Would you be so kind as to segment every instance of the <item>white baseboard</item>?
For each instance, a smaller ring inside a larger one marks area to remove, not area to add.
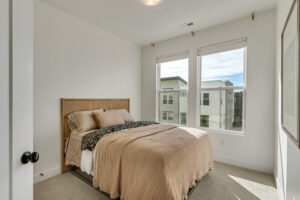
[[[273,169],[270,168],[270,166],[264,165],[263,165],[260,163],[255,163],[243,160],[236,159],[229,157],[221,155],[215,154],[214,155],[214,159],[217,161],[228,164],[240,167],[257,171],[267,173],[273,174]]]
[[[275,179],[275,181],[278,194],[279,200],[285,200],[284,194],[283,191],[283,187],[280,180],[279,180],[277,176]]]
[[[43,175],[42,176],[39,172],[39,174],[35,174],[34,177],[34,183],[37,183],[43,181],[52,177],[60,174],[61,172],[61,168],[59,167],[55,167],[57,168],[50,169],[43,172],[42,171]]]

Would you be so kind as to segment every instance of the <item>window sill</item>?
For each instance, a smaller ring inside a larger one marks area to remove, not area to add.
[[[246,136],[245,132],[243,131],[237,131],[223,130],[213,129],[201,127],[198,127],[196,128],[201,129],[205,131],[209,134],[217,134],[226,135],[241,136]]]

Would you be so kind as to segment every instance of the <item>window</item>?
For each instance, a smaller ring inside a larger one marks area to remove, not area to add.
[[[201,127],[205,127],[209,128],[209,115],[201,115],[200,118],[200,125]]]
[[[171,111],[163,111],[162,114],[162,120],[169,123],[173,121],[174,119],[174,113]]]
[[[158,118],[160,122],[172,123],[177,124],[186,124],[186,117],[181,121],[182,117],[180,113],[187,113],[187,103],[188,81],[188,63],[187,54],[183,54],[179,59],[174,59],[170,57],[161,59],[162,58],[158,58],[157,69],[158,80],[157,84],[158,100],[159,104],[158,109]],[[178,54],[177,56],[174,58],[178,58]]]
[[[209,93],[203,93],[203,105],[204,105],[208,106],[209,104]]]
[[[167,104],[167,95],[163,95],[163,104]]]
[[[181,91],[180,93],[180,97],[187,97],[187,92],[185,91]]]
[[[168,114],[168,120],[171,121],[172,121],[174,116],[173,117],[173,112],[168,112],[169,116]]]
[[[173,104],[173,96],[171,95],[169,95],[169,99],[168,103],[171,104]]]
[[[180,115],[180,124],[182,125],[186,125],[186,113],[181,112]]]
[[[167,112],[163,112],[163,120],[167,120]]]
[[[199,112],[200,118],[200,127],[205,127],[213,129],[236,131],[243,132],[244,121],[243,121],[245,89],[246,89],[244,81],[245,74],[246,52],[246,39],[242,39],[236,41],[224,43],[203,48],[198,51],[198,60],[200,68],[200,86],[199,90],[200,102]]]

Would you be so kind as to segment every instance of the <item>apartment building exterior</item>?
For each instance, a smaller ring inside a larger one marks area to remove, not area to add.
[[[212,80],[214,81],[204,81],[200,84],[202,88],[200,104],[201,105],[200,112],[201,112],[200,117],[200,126],[203,127],[215,129],[221,129],[232,130],[232,127],[234,119],[234,93],[233,89],[224,89],[224,87],[229,86],[233,86],[233,84],[229,81]]]
[[[243,92],[237,92],[229,88],[234,85],[229,81],[213,80],[215,81],[203,81],[201,87],[202,87],[200,105],[201,107],[200,112],[200,126],[203,127],[215,129],[238,130],[242,125],[242,108]],[[187,113],[187,82],[180,77],[176,76],[176,77],[161,78],[160,83],[160,96],[159,119],[160,122],[186,125]],[[230,87],[226,89],[223,88],[228,86]]]
[[[171,123],[183,125],[186,125],[187,113],[187,82],[179,76],[174,76],[176,77],[161,78],[160,83],[160,94],[159,121],[162,122],[167,123]]]

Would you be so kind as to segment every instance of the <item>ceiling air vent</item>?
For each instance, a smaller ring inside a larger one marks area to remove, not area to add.
[[[182,24],[181,23],[180,28],[188,28],[194,26],[194,23],[192,22],[188,22],[186,23]]]

